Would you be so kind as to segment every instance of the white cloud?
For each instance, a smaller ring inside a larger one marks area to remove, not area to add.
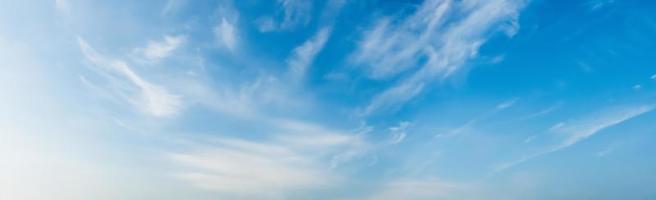
[[[404,121],[401,122],[397,125],[399,126],[390,127],[389,130],[392,134],[393,137],[391,141],[392,144],[397,144],[403,141],[407,135],[407,130],[410,126],[411,125],[410,122]]]
[[[414,82],[411,84],[403,84],[397,85],[392,88],[388,89],[377,95],[376,95],[360,114],[363,115],[368,115],[380,109],[385,108],[391,110],[395,110],[399,108],[399,103],[408,101],[412,99],[423,91],[424,83]]]
[[[598,10],[607,6],[615,2],[614,0],[592,0],[587,2],[588,7],[593,11]]]
[[[317,32],[314,36],[305,42],[300,46],[296,47],[293,51],[291,57],[287,61],[292,75],[297,78],[303,77],[317,55],[323,48],[331,33],[331,28],[327,27],[324,27]]]
[[[280,25],[281,28],[284,29],[292,28],[298,25],[306,25],[311,20],[312,2],[303,0],[278,0],[278,2],[283,8],[284,12],[284,16],[283,20]]]
[[[580,120],[557,128],[553,131],[568,133],[568,137],[559,145],[555,147],[552,151],[556,151],[561,149],[566,148],[592,136],[597,133],[605,129],[619,124],[653,110],[654,106],[641,106],[637,107],[621,108],[608,110],[597,114],[587,119]]]
[[[181,104],[180,97],[169,93],[164,87],[150,83],[144,79],[131,69],[128,64],[120,60],[114,60],[108,59],[99,54],[85,41],[81,38],[78,38],[78,44],[84,56],[98,68],[96,71],[110,80],[115,84],[113,89],[119,92],[119,96],[123,97],[138,108],[156,117],[167,117],[176,114],[180,108]],[[126,88],[124,83],[121,79],[126,80],[133,85]],[[131,93],[135,88],[138,92],[137,96]]]
[[[141,50],[146,58],[152,60],[157,60],[162,59],[167,57],[176,49],[185,42],[185,36],[173,36],[165,35],[163,41],[157,42],[153,41],[149,41],[147,47]]]
[[[656,74],[655,74],[650,77],[652,80],[656,80]]]
[[[342,181],[339,174],[333,171],[335,156],[342,156],[351,149],[364,147],[362,140],[356,135],[340,131],[331,130],[315,124],[295,120],[269,119],[278,131],[273,131],[271,138],[256,141],[240,139],[223,139],[213,140],[212,144],[193,144],[192,150],[182,153],[172,153],[168,156],[175,162],[186,168],[180,172],[176,173],[176,176],[195,185],[203,188],[256,199],[283,196],[291,191],[299,191],[330,186]]]
[[[186,171],[176,175],[182,179],[202,188],[236,194],[264,197],[297,189],[318,187],[330,182],[331,178],[328,172],[317,166],[314,160],[306,157],[283,145],[257,143],[240,140],[221,140],[221,145],[191,152],[171,154],[170,157],[179,164],[189,167]]]
[[[174,13],[184,6],[186,2],[185,0],[168,0],[162,10],[162,15],[167,15],[173,13]]]
[[[466,61],[478,54],[478,49],[493,32],[506,30],[510,27],[516,29],[518,13],[523,4],[522,1],[509,0],[495,1],[444,1],[428,0],[423,3],[414,14],[403,19],[397,20],[386,18],[381,20],[371,29],[365,33],[351,59],[354,64],[363,66],[371,78],[378,79],[385,79],[397,76],[402,72],[415,69],[414,73],[400,80],[397,84],[377,95],[365,109],[365,114],[384,107],[401,104],[413,98],[421,92],[426,84],[437,79],[448,77],[462,68]]]
[[[637,106],[633,107],[626,107],[607,109],[595,114],[591,115],[586,118],[581,119],[568,123],[558,123],[548,130],[565,134],[565,138],[559,143],[543,151],[523,157],[520,159],[498,165],[494,170],[495,173],[502,171],[527,161],[536,157],[551,153],[567,148],[596,134],[606,129],[623,123],[628,120],[629,120],[651,111],[656,107],[652,106]]]
[[[256,24],[260,32],[267,32],[289,30],[293,29],[299,26],[305,26],[311,21],[312,17],[312,6],[313,2],[304,0],[277,0],[278,4],[283,12],[280,12],[281,16],[279,15],[275,16],[276,19],[270,16],[262,16],[255,20],[255,24]]]
[[[474,129],[476,124],[489,118],[497,114],[502,111],[507,109],[511,107],[516,103],[518,98],[513,98],[497,104],[494,108],[480,114],[469,120],[461,126],[447,131],[445,132],[436,134],[434,138],[448,138],[458,136],[464,133],[470,132]]]
[[[235,51],[237,47],[238,41],[238,35],[237,37],[238,32],[236,28],[233,23],[232,23],[225,18],[222,18],[220,23],[214,28],[214,33],[217,38],[221,44],[229,50],[231,51]]]

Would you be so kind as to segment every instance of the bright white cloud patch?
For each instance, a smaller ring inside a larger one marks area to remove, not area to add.
[[[467,60],[477,55],[479,47],[496,31],[503,31],[517,26],[516,20],[520,9],[523,5],[522,1],[511,0],[489,1],[446,1],[428,0],[421,5],[414,14],[402,19],[385,18],[378,21],[373,28],[366,31],[357,49],[352,56],[352,62],[363,67],[370,77],[376,79],[384,79],[397,76],[399,73],[413,69],[415,72],[392,87],[377,95],[365,109],[365,115],[383,107],[401,104],[413,98],[423,90],[426,84],[436,79],[448,77],[462,68]]]
[[[318,31],[315,35],[300,46],[294,49],[291,56],[287,61],[291,72],[294,77],[302,77],[306,72],[314,60],[317,55],[323,48],[330,35],[331,28],[325,27]]]
[[[98,67],[97,72],[106,77],[114,84],[112,90],[119,92],[119,96],[125,97],[131,103],[140,109],[156,117],[167,117],[176,114],[180,108],[181,102],[180,97],[169,93],[164,87],[150,83],[144,79],[131,69],[125,61],[108,59],[98,53],[85,41],[81,38],[78,38],[78,43],[81,50],[84,55],[94,66]],[[125,80],[133,85],[138,91],[136,95],[132,94],[133,89],[124,87],[125,83],[123,83],[121,79]]]
[[[165,35],[162,41],[157,42],[153,41],[149,41],[147,47],[143,51],[144,56],[148,59],[153,60],[157,60],[162,59],[167,57],[176,49],[185,42],[185,36],[173,36]]]

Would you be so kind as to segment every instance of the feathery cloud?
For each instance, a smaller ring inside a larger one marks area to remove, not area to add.
[[[293,77],[298,78],[303,77],[314,60],[317,55],[323,48],[329,37],[330,37],[331,29],[330,27],[324,27],[319,30],[314,36],[305,42],[300,46],[296,47],[293,51],[291,56],[287,60],[287,64],[289,65],[290,71]]]
[[[494,170],[494,173],[502,171],[537,157],[564,149],[576,144],[606,129],[623,123],[628,120],[632,119],[654,110],[655,106],[637,106],[633,107],[625,107],[608,109],[582,119],[576,120],[570,123],[559,123],[551,127],[549,130],[555,132],[567,134],[566,136],[560,143],[545,150],[531,155],[525,156],[520,159],[498,165]]]
[[[340,156],[345,149],[356,148],[364,142],[355,135],[341,131],[328,129],[319,125],[295,120],[271,119],[271,123],[275,124],[275,129],[279,129],[272,138],[257,141],[238,139],[223,139],[213,140],[212,144],[194,144],[193,150],[182,153],[172,153],[168,156],[175,162],[187,168],[182,172],[177,173],[177,177],[203,188],[256,198],[282,194],[286,192],[327,186],[337,183],[340,179],[338,174],[330,170],[333,168],[334,156]]]
[[[159,60],[167,57],[175,50],[186,41],[185,36],[177,35],[179,36],[174,36],[164,35],[163,41],[157,42],[153,41],[149,41],[147,46],[143,49],[139,49],[138,51],[142,51],[144,56],[148,59],[153,60]]]
[[[304,157],[297,152],[283,145],[260,143],[238,140],[219,140],[220,145],[190,152],[170,154],[170,158],[179,164],[189,167],[186,172],[178,173],[177,177],[182,179],[202,188],[235,194],[264,197],[294,189],[311,188],[320,186],[329,183],[331,179],[329,172],[323,170],[310,158]]]
[[[299,26],[305,26],[311,21],[312,7],[313,1],[295,0],[278,0],[278,4],[282,12],[282,14],[276,17],[281,19],[277,20],[270,16],[264,16],[259,18],[255,20],[255,24],[257,25],[260,32],[268,32],[275,31],[288,30],[293,29]]]
[[[231,23],[228,19],[224,18],[222,18],[220,23],[214,28],[214,33],[218,41],[226,48],[231,51],[235,51],[236,50],[239,38],[238,37],[238,31],[234,25],[234,23]]]
[[[98,68],[97,72],[111,80],[116,87],[115,89],[121,94],[117,94],[123,97],[138,108],[156,117],[166,117],[171,116],[177,113],[181,105],[181,101],[179,96],[171,94],[164,87],[148,82],[131,69],[125,61],[108,59],[101,55],[94,49],[82,38],[78,38],[78,44],[83,54],[94,66]],[[133,85],[129,88],[119,88],[118,85],[125,85],[124,80]],[[130,92],[135,89],[138,91],[136,96]]]
[[[377,95],[365,109],[363,114],[368,114],[383,107],[398,105],[412,99],[423,91],[425,85],[437,79],[446,78],[461,69],[466,61],[478,54],[478,49],[492,33],[499,31],[506,31],[518,28],[517,20],[519,11],[523,5],[523,1],[515,0],[489,1],[445,1],[427,0],[413,14],[403,19],[398,20],[387,18],[378,21],[375,26],[365,33],[357,49],[352,55],[352,63],[361,66],[368,72],[370,78],[377,79],[385,79],[396,76],[413,68],[415,72],[399,81],[397,84]]]
[[[403,121],[399,123],[398,126],[390,127],[389,130],[392,134],[393,135],[391,143],[393,144],[397,144],[403,141],[407,135],[407,129],[410,127],[411,123],[406,121]]]

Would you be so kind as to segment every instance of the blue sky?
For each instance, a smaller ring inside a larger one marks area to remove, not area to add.
[[[192,199],[368,199],[385,200],[408,199],[656,199],[656,158],[650,154],[656,151],[656,54],[656,2],[623,0],[419,0],[405,1],[361,0],[192,1],[186,0],[150,1],[93,1],[71,0],[34,1],[0,0],[0,199],[28,200],[45,199]]]

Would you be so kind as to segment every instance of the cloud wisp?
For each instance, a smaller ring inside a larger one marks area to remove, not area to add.
[[[149,41],[146,47],[142,49],[136,50],[142,52],[144,57],[150,60],[154,60],[154,61],[162,59],[170,56],[172,52],[182,45],[186,41],[186,37],[181,35],[173,36],[165,35],[162,41]]]
[[[301,45],[297,47],[293,50],[292,55],[287,59],[287,63],[291,74],[295,79],[301,79],[305,74],[317,55],[323,48],[330,36],[331,32],[331,27],[324,27],[319,30],[313,37],[309,39]]]
[[[146,80],[136,73],[126,62],[119,60],[109,59],[99,53],[94,49],[82,38],[78,38],[78,44],[85,58],[92,63],[96,72],[105,77],[111,82],[109,90],[115,91],[117,95],[125,99],[139,109],[147,113],[156,117],[169,117],[176,114],[181,108],[182,102],[180,97],[170,93],[166,88],[152,83]],[[131,85],[126,85],[127,82]]]
[[[638,106],[634,107],[627,107],[607,109],[602,112],[577,120],[567,123],[559,123],[551,127],[549,131],[565,134],[565,138],[561,140],[561,142],[543,151],[523,157],[517,160],[501,164],[494,168],[493,173],[501,172],[522,163],[534,158],[562,150],[587,139],[609,128],[620,124],[654,110],[655,106]]]
[[[217,39],[222,46],[226,48],[230,51],[234,51],[237,49],[238,41],[238,31],[233,22],[231,22],[226,18],[221,18],[221,20],[219,24],[213,29],[215,35]]]
[[[427,85],[435,80],[446,78],[463,68],[467,61],[477,55],[479,47],[495,32],[504,32],[510,36],[514,35],[519,27],[516,21],[524,1],[509,0],[497,1],[440,1],[430,0],[425,2],[411,15],[402,19],[385,18],[378,21],[375,26],[365,33],[352,57],[352,63],[361,66],[368,72],[370,78],[377,79],[386,79],[397,76],[403,72],[414,70],[412,74],[403,78],[396,84],[377,95],[373,99],[362,111],[366,115],[383,108],[397,106],[412,99],[423,91]]]
[[[343,180],[339,174],[333,170],[331,163],[334,157],[340,155],[348,149],[358,149],[367,146],[360,137],[351,133],[328,129],[315,124],[294,120],[272,120],[278,132],[269,139],[260,140],[230,139],[212,139],[211,144],[203,143],[197,143],[193,145],[191,150],[181,153],[170,153],[168,156],[171,160],[184,168],[181,172],[177,172],[176,176],[195,185],[207,189],[220,191],[235,195],[259,198],[283,195],[292,190],[297,191],[332,186]]]
[[[299,26],[305,26],[312,20],[312,15],[313,1],[295,0],[278,0],[277,3],[279,7],[281,12],[276,18],[269,16],[265,16],[258,18],[255,22],[260,32],[266,32],[279,31],[290,30],[295,28]]]

